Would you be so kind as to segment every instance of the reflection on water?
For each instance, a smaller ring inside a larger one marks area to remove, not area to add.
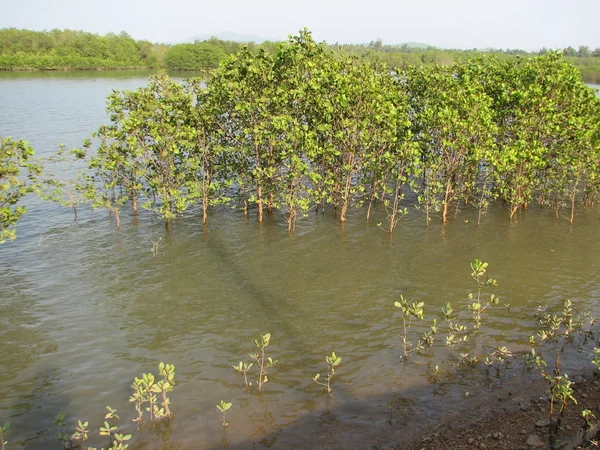
[[[525,388],[536,382],[515,363],[501,376],[480,366],[474,370],[454,371],[443,348],[404,364],[400,363],[401,323],[393,305],[398,295],[425,302],[427,318],[437,317],[441,306],[449,300],[467,321],[467,294],[474,289],[468,265],[475,257],[490,262],[489,273],[498,279],[497,295],[512,308],[498,307],[486,310],[481,334],[468,343],[478,357],[505,343],[514,353],[526,351],[538,304],[558,307],[566,297],[598,316],[600,288],[599,208],[579,211],[572,231],[566,221],[556,221],[552,211],[532,207],[511,225],[501,204],[494,206],[482,227],[476,228],[476,217],[467,212],[445,227],[426,227],[418,211],[412,210],[391,238],[375,226],[381,217],[366,225],[361,211],[353,214],[344,228],[327,214],[311,215],[299,222],[295,237],[288,236],[284,219],[276,214],[261,226],[238,211],[216,208],[207,227],[193,214],[179,222],[168,236],[161,222],[142,216],[138,226],[127,216],[118,232],[105,214],[83,211],[79,224],[73,224],[71,213],[31,199],[16,242],[0,247],[0,336],[4,347],[0,376],[0,421],[11,420],[10,448],[45,449],[60,446],[54,442],[52,419],[62,409],[73,424],[76,418],[88,419],[93,429],[101,424],[105,404],[119,409],[124,431],[138,436],[135,448],[287,448],[303,444],[315,447],[345,448],[387,445],[428,427],[455,410],[467,414],[489,398],[500,397],[516,383]],[[75,146],[104,120],[103,101],[112,88],[132,88],[145,82],[140,78],[0,78],[0,133],[27,138],[43,153],[62,141]],[[165,429],[137,431],[131,421],[135,412],[128,400],[133,376],[156,370],[159,360],[175,364],[179,382],[172,394],[175,417]],[[252,339],[265,332],[273,334],[268,354],[279,360],[261,394],[245,391],[242,376],[231,367],[253,351]],[[315,373],[325,371],[325,357],[334,351],[344,358],[333,382],[334,395],[330,400],[311,379]],[[222,399],[233,403],[225,430],[215,405]],[[161,239],[158,257],[152,257],[152,242]],[[565,357],[564,367],[581,367],[581,363]],[[431,378],[434,365],[442,367],[438,376]]]

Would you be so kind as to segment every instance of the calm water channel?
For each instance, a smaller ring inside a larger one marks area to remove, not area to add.
[[[102,424],[105,404],[119,409],[124,431],[135,434],[136,449],[283,448],[367,448],[372,445],[386,447],[453,414],[472,411],[502,397],[517,384],[527,387],[535,378],[522,373],[516,361],[500,378],[482,368],[455,373],[443,348],[403,365],[400,361],[401,323],[393,304],[400,294],[426,303],[427,320],[438,316],[439,308],[448,300],[468,318],[466,295],[473,289],[469,264],[475,257],[490,262],[489,273],[498,279],[497,295],[512,306],[487,310],[481,335],[471,343],[473,355],[482,356],[497,345],[507,345],[515,354],[527,350],[526,340],[536,325],[535,310],[540,303],[555,310],[566,297],[600,317],[600,207],[579,211],[572,230],[566,220],[557,221],[550,210],[532,208],[511,225],[502,206],[494,206],[482,227],[476,228],[476,218],[467,211],[445,227],[424,227],[424,216],[412,209],[391,238],[375,224],[364,224],[364,213],[356,211],[344,228],[327,214],[301,219],[295,237],[288,236],[283,218],[275,215],[260,228],[253,220],[244,220],[241,211],[215,210],[206,229],[193,214],[178,222],[169,235],[160,222],[143,215],[138,224],[126,216],[119,232],[106,214],[84,209],[76,225],[70,211],[30,197],[28,213],[19,224],[19,239],[0,247],[0,423],[10,420],[9,449],[60,449],[52,419],[63,410],[71,427],[77,418],[88,419],[93,430]],[[112,89],[132,89],[145,84],[147,73],[0,74],[0,136],[28,139],[41,157],[55,151],[60,143],[77,146],[106,119],[104,101]],[[155,370],[159,361],[175,363],[178,383],[171,396],[176,416],[167,429],[138,431],[132,421],[134,410],[128,400],[133,376]],[[262,332],[272,333],[268,354],[279,360],[261,394],[243,389],[243,377],[230,367],[253,352],[252,339]],[[334,379],[331,400],[312,380],[313,374],[325,371],[325,356],[334,350],[344,358]],[[225,431],[215,404],[222,399],[233,403]],[[425,373],[436,363],[442,368],[441,384],[430,384]],[[586,353],[563,361],[574,372],[586,364]],[[150,249],[160,239],[157,257]],[[93,445],[107,445],[94,435]]]

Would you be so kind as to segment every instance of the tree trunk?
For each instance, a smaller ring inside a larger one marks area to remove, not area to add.
[[[202,223],[205,224],[207,223],[207,215],[208,199],[206,194],[203,195],[202,204],[202,212],[203,214]]]
[[[262,191],[262,187],[260,183],[257,186],[257,197],[258,217],[258,222],[261,223],[263,222],[263,206]]]

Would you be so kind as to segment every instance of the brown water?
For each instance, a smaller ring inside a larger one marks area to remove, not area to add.
[[[532,384],[536,375],[523,375],[519,355],[501,377],[480,367],[457,372],[447,360],[456,357],[440,345],[429,355],[412,357],[407,365],[400,362],[401,320],[393,305],[400,295],[426,303],[427,321],[438,316],[440,307],[449,300],[467,321],[467,294],[474,289],[469,264],[475,257],[490,262],[489,273],[499,280],[495,293],[512,308],[499,306],[486,311],[481,333],[466,346],[479,358],[498,345],[506,345],[516,354],[527,350],[526,341],[537,325],[535,310],[540,303],[556,311],[564,299],[571,298],[579,308],[600,316],[600,208],[579,210],[572,230],[566,220],[556,220],[552,211],[532,207],[511,224],[503,205],[495,205],[481,227],[477,228],[475,215],[467,211],[446,226],[424,227],[425,219],[414,207],[391,237],[376,226],[381,217],[366,225],[363,211],[355,211],[344,228],[329,215],[312,214],[299,221],[295,236],[289,237],[283,217],[275,215],[260,227],[254,220],[244,220],[241,210],[215,209],[206,228],[194,213],[179,221],[169,235],[160,222],[143,214],[138,224],[126,216],[119,232],[106,214],[84,210],[77,225],[68,211],[32,198],[19,230],[19,240],[0,247],[0,341],[2,345],[0,372],[0,423],[10,420],[9,449],[59,449],[52,420],[59,411],[66,411],[70,426],[78,418],[89,420],[93,429],[101,425],[105,404],[119,409],[125,431],[136,435],[136,448],[366,448],[374,444],[385,448],[456,413],[467,414],[507,396],[509,391]],[[112,88],[133,88],[146,82],[139,74],[125,72],[119,77],[0,77],[0,134],[29,139],[41,155],[55,149],[61,141],[76,146],[104,120],[103,101]],[[176,417],[165,431],[135,430],[133,405],[128,402],[133,376],[156,369],[159,360],[175,364],[178,383],[171,396]],[[252,339],[265,332],[273,334],[267,353],[279,360],[261,394],[243,389],[243,377],[230,367],[253,352]],[[326,371],[325,356],[333,351],[344,358],[334,379],[331,399],[311,380],[315,373]],[[564,369],[576,372],[588,366],[588,353],[572,352],[564,355]],[[216,405],[221,399],[233,402],[224,431]],[[427,380],[428,367],[437,364],[441,367],[440,385]],[[160,237],[157,257],[150,250]]]

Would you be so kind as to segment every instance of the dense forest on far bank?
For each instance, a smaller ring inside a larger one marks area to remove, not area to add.
[[[269,41],[259,44],[228,41],[212,38],[207,40],[173,45],[152,43],[144,40],[136,40],[124,32],[117,34],[112,33],[102,36],[88,32],[69,30],[34,31],[7,28],[0,30],[0,70],[86,70],[142,68],[162,68],[170,70],[191,70],[195,71],[212,70],[228,56],[236,53],[244,46],[254,53],[261,48],[270,53],[276,52],[278,43]],[[520,56],[527,57],[547,54],[550,50],[543,48],[536,52],[528,52],[518,49],[458,50],[406,45],[384,45],[380,39],[366,44],[329,44],[330,49],[348,56],[359,56],[369,60],[379,60],[390,68],[404,68],[412,66],[452,65],[457,62],[464,62],[485,54],[493,54],[501,60],[509,60]],[[600,47],[592,50],[586,46],[576,48],[570,47],[561,50],[565,59],[577,68],[585,81],[600,83]]]

